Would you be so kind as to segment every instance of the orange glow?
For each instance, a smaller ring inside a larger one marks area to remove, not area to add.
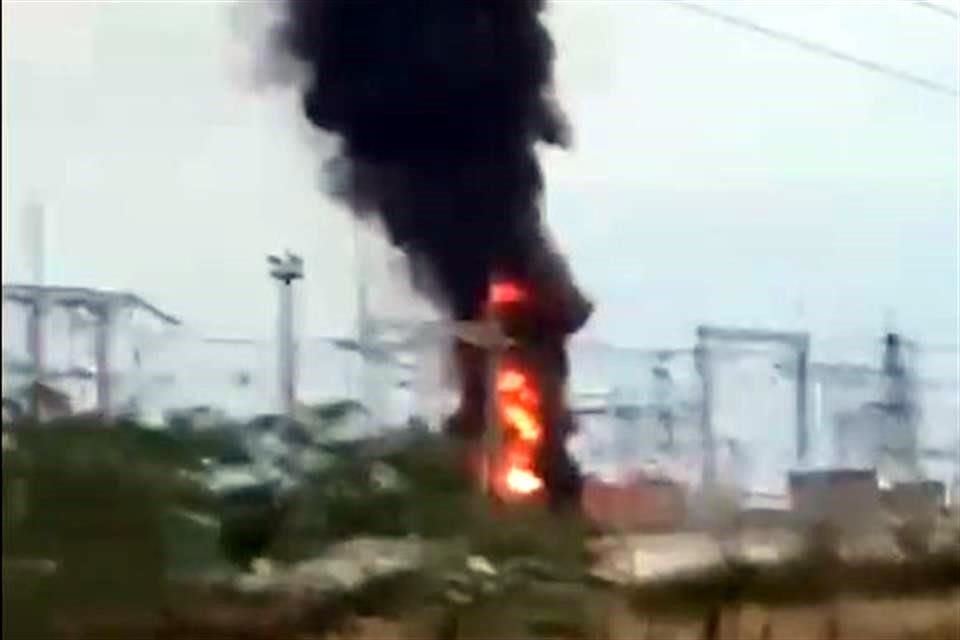
[[[528,377],[523,373],[512,368],[504,368],[499,372],[497,380],[497,389],[501,396],[501,404],[520,402],[523,405],[533,408],[539,406],[539,398],[536,392],[532,389]],[[510,396],[510,399],[504,396]]]
[[[535,442],[539,440],[541,433],[540,425],[535,417],[528,411],[522,407],[514,404],[509,404],[503,408],[503,414],[506,421],[517,433],[522,440],[529,442]]]
[[[507,472],[505,478],[505,482],[508,489],[515,493],[522,495],[528,495],[540,490],[543,486],[543,481],[532,472],[528,470],[517,467],[511,467]]]
[[[526,297],[524,290],[514,283],[510,282],[496,282],[491,284],[489,292],[489,300],[494,305],[506,304],[518,302],[524,300]]]
[[[519,390],[517,394],[518,399],[527,406],[534,407],[534,408],[539,406],[539,398],[537,394],[530,389],[525,387]]]
[[[500,392],[515,392],[519,391],[527,385],[527,380],[524,374],[516,370],[508,368],[500,371],[498,376],[497,387]]]
[[[540,398],[539,391],[529,375],[514,364],[503,363],[498,371],[496,383],[500,421],[505,439],[498,466],[501,470],[501,489],[508,494],[516,496],[528,496],[542,489],[545,483],[533,470],[533,461],[536,456],[536,450],[542,440],[543,428],[539,411]]]

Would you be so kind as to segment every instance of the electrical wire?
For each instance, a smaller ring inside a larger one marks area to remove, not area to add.
[[[907,2],[917,7],[929,10],[950,18],[956,21],[960,21],[960,14],[953,10],[942,5],[924,0],[904,0]]]
[[[682,8],[719,21],[731,26],[761,34],[773,39],[789,43],[808,52],[842,61],[879,74],[935,92],[954,97],[960,96],[960,90],[954,87],[939,83],[917,75],[880,63],[855,56],[814,41],[783,31],[775,30],[745,19],[722,12],[697,3],[684,0],[669,0],[668,5]]]

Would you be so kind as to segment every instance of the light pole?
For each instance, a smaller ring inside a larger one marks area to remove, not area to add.
[[[303,261],[301,257],[286,251],[283,257],[271,255],[267,258],[270,267],[269,276],[277,281],[279,286],[278,313],[278,367],[282,413],[293,419],[296,393],[296,373],[295,342],[293,322],[293,296],[292,281],[304,278]]]

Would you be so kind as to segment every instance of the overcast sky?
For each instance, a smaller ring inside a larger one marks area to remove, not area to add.
[[[900,329],[925,342],[958,342],[958,99],[829,59],[657,0],[560,0],[549,17],[559,47],[558,85],[576,132],[572,151],[546,153],[548,219],[582,282],[598,303],[587,334],[618,343],[649,346],[689,344],[696,323],[808,328],[823,339],[878,335],[891,313]],[[351,220],[318,190],[318,163],[291,91],[252,88],[250,41],[239,38],[229,19],[231,4],[199,1],[47,2],[3,0],[3,282],[31,280],[22,208],[32,196],[42,199],[49,213],[50,282],[131,289],[207,333],[268,336],[273,329],[274,292],[266,276],[264,255],[287,247],[306,259],[305,325],[312,336],[352,332],[354,307]],[[948,85],[957,85],[960,21],[901,0],[828,2],[703,1],[711,7]]]

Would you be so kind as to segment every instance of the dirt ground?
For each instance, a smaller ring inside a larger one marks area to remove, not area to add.
[[[608,633],[605,640],[960,640],[960,590],[949,594],[935,596],[869,600],[857,599],[843,599],[824,605],[774,607],[746,604],[737,609],[727,609],[712,621],[706,620],[641,618],[629,611],[625,605],[615,606],[610,611]]]
[[[755,605],[745,605],[741,609],[724,611],[717,625],[711,629],[708,620],[638,618],[624,607],[614,607],[607,619],[607,628],[590,640],[960,640],[960,591],[947,596],[919,598],[907,600],[842,600],[827,606],[769,608]],[[348,629],[324,640],[432,640],[415,636],[401,624],[377,619],[359,620]],[[302,635],[298,640],[320,640],[319,636]],[[573,640],[559,637],[541,640]]]
[[[642,617],[631,611],[624,600],[613,597],[598,610],[596,629],[587,636],[544,635],[518,629],[515,634],[491,618],[491,626],[473,624],[457,629],[457,625],[437,625],[435,620],[426,624],[423,619],[398,621],[378,618],[356,618],[336,632],[321,634],[289,628],[271,630],[270,625],[237,624],[233,629],[221,628],[219,633],[210,634],[210,628],[200,632],[183,628],[172,634],[161,634],[164,639],[175,640],[219,638],[235,638],[263,640],[442,640],[511,640],[675,640],[960,640],[960,590],[948,594],[896,599],[841,599],[828,604],[804,606],[764,606],[747,603],[736,609],[729,608],[710,618],[650,616]]]

